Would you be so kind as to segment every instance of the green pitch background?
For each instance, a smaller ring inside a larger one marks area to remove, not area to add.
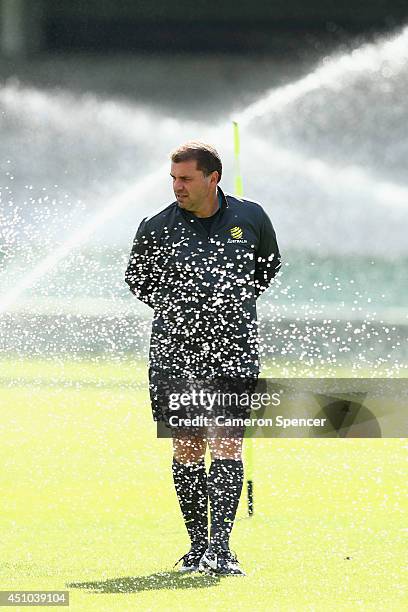
[[[0,363],[1,405],[0,443],[1,479],[1,589],[69,589],[72,610],[89,612],[140,610],[344,610],[407,610],[404,592],[406,553],[406,441],[398,439],[371,439],[255,440],[254,445],[255,483],[255,516],[246,519],[244,495],[231,542],[248,576],[219,579],[199,575],[181,576],[172,571],[172,565],[189,547],[171,480],[171,441],[156,439],[146,389],[146,364],[139,362],[113,363],[79,363],[57,361],[11,361]]]

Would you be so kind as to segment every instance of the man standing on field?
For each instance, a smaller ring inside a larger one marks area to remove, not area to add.
[[[274,230],[267,214],[258,203],[224,194],[219,185],[223,166],[217,152],[212,146],[198,142],[187,142],[171,153],[171,174],[176,200],[142,221],[136,234],[125,278],[132,292],[154,310],[149,358],[149,373],[153,418],[168,424],[168,402],[162,400],[166,381],[179,378],[212,380],[218,377],[229,380],[257,379],[259,371],[256,299],[268,286],[280,267],[280,256]],[[225,575],[244,575],[236,557],[230,550],[229,540],[243,484],[242,441],[243,433],[240,429],[213,437],[202,427],[187,431],[172,427],[174,484],[192,547],[182,558],[181,571],[201,571]],[[204,460],[207,444],[210,449],[212,462],[207,476]],[[211,515],[209,538],[207,510],[209,498]]]

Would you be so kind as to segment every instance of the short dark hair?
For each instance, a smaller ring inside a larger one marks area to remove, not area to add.
[[[197,169],[202,171],[207,176],[216,170],[219,176],[218,179],[218,183],[220,181],[222,174],[222,163],[219,155],[215,148],[210,145],[196,141],[189,141],[189,142],[182,144],[171,152],[171,162],[178,163],[186,161],[196,160],[197,164]]]

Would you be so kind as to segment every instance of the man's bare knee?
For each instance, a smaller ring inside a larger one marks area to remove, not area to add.
[[[210,439],[209,443],[211,454],[212,459],[229,459],[239,461],[242,459],[242,438],[215,438],[211,440]]]
[[[198,437],[191,438],[179,437],[181,438],[173,437],[173,457],[180,463],[195,463],[201,460],[205,456],[206,444],[206,440],[202,438],[196,438]]]

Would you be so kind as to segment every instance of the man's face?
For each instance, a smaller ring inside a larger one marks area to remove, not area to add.
[[[173,190],[180,207],[191,212],[198,212],[210,194],[213,193],[217,183],[218,173],[214,172],[208,176],[205,176],[202,170],[198,170],[196,159],[177,163],[172,162],[171,167],[171,174],[173,181]]]

